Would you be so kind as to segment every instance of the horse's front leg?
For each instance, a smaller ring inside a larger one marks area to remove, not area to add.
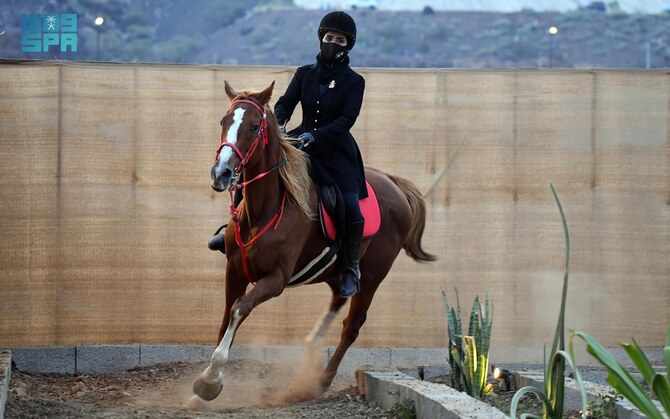
[[[195,394],[205,400],[211,401],[219,395],[223,386],[223,368],[228,359],[229,351],[238,328],[256,306],[269,299],[280,295],[285,285],[284,276],[278,271],[260,279],[253,288],[234,303],[230,311],[230,320],[222,339],[213,354],[210,364],[194,383],[193,390]]]

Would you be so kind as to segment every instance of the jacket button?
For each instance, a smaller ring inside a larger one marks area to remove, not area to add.
[[[319,103],[318,99],[316,103],[319,104],[320,102]]]
[[[317,110],[316,112],[319,113],[321,111]]]
[[[317,120],[316,118],[314,121],[315,123],[319,121]]]

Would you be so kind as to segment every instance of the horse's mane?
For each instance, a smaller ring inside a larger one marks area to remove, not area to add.
[[[279,168],[279,172],[281,180],[288,193],[290,198],[308,220],[314,219],[315,214],[310,205],[310,198],[311,180],[308,167],[309,163],[309,159],[307,154],[297,148],[290,142],[291,138],[283,136],[279,130],[279,126],[273,112],[266,105],[267,117],[267,124],[268,134],[271,140],[276,139],[280,146],[281,154],[280,158],[287,162]],[[258,103],[254,93],[246,92],[238,92],[236,99],[250,99],[254,100]]]
[[[269,134],[277,138],[281,148],[282,158],[287,162],[279,169],[280,177],[284,185],[292,199],[307,219],[312,220],[315,216],[311,207],[310,202],[311,179],[309,173],[309,158],[307,154],[297,148],[285,137],[280,133],[278,124],[272,111],[268,110],[268,126]]]

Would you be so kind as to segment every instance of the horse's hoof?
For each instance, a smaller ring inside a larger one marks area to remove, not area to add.
[[[215,399],[221,392],[223,387],[223,383],[216,383],[210,384],[205,382],[201,375],[195,381],[193,387],[193,392],[201,398],[207,401],[211,401]]]
[[[185,408],[191,410],[203,410],[207,408],[207,403],[203,399],[196,395],[193,395],[184,405]]]

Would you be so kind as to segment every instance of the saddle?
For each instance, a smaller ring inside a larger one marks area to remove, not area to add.
[[[336,261],[338,252],[342,245],[343,238],[337,233],[343,231],[344,225],[344,204],[340,190],[335,185],[325,184],[316,184],[319,198],[319,217],[323,235],[329,243],[318,256],[304,267],[289,280],[287,286],[292,287],[309,283],[316,278]],[[376,196],[370,184],[366,182],[369,197],[359,200],[361,211],[365,219],[363,239],[370,239],[379,231],[381,224],[380,210]]]
[[[339,189],[336,185],[328,184],[317,184],[317,188],[320,202],[319,208],[320,222],[324,236],[327,239],[331,242],[339,241],[338,232],[343,231],[345,224],[343,199]],[[363,235],[363,239],[370,239],[378,232],[381,224],[381,219],[379,205],[375,193],[370,184],[366,180],[366,185],[368,193],[368,197],[361,199],[359,203],[361,211],[365,220]]]

